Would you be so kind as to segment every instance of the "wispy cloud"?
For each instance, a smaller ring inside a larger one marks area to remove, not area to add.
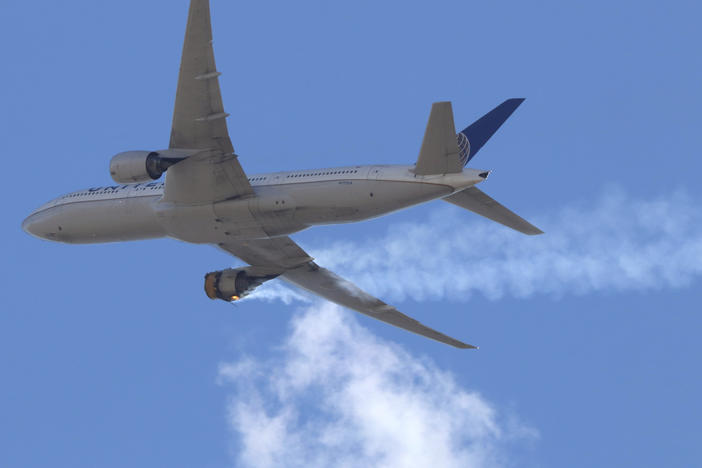
[[[547,232],[544,236],[528,237],[453,207],[437,204],[435,214],[420,222],[391,225],[384,237],[358,241],[344,240],[308,249],[320,264],[355,282],[364,289],[385,299],[398,301],[410,297],[416,300],[451,298],[465,300],[475,293],[494,299],[507,295],[525,297],[537,294],[582,294],[597,291],[647,290],[684,287],[702,274],[702,215],[699,205],[680,192],[645,200],[633,198],[615,188],[605,191],[595,202],[569,205],[557,213],[531,217],[534,222]],[[283,293],[283,288],[268,294],[269,299]]]
[[[296,466],[313,467],[401,467],[434,466],[463,468],[501,466],[507,457],[504,449],[517,441],[529,441],[539,436],[535,430],[518,422],[516,418],[502,415],[478,393],[462,388],[451,374],[440,370],[429,360],[415,357],[397,346],[383,341],[372,335],[338,307],[327,303],[309,307],[293,320],[290,334],[281,349],[269,360],[246,358],[220,365],[220,383],[232,387],[228,419],[238,441],[238,463],[243,466],[260,467]]]

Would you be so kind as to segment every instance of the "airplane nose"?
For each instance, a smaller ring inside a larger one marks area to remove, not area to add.
[[[33,214],[24,219],[21,226],[25,232],[34,236],[39,237],[36,230],[37,226],[37,215]]]
[[[50,226],[51,225],[49,217],[47,217],[45,213],[33,213],[24,220],[21,226],[24,231],[33,236],[43,239],[51,239],[55,234],[51,232],[52,230]]]
[[[68,242],[70,237],[66,232],[64,223],[65,219],[62,215],[61,207],[43,207],[28,216],[22,223],[21,228],[29,234],[38,238],[47,240],[63,242]]]

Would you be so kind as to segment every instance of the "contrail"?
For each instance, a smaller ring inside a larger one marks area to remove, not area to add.
[[[464,300],[476,292],[494,300],[509,295],[522,298],[538,294],[562,295],[591,293],[601,291],[638,291],[686,287],[702,273],[702,215],[697,204],[681,191],[649,199],[634,199],[620,189],[609,188],[593,202],[569,205],[555,213],[531,218],[547,234],[535,237],[525,236],[461,210],[447,206],[438,206],[433,215],[419,222],[392,224],[383,237],[359,240],[345,240],[307,248],[319,264],[358,284],[362,288],[387,300],[401,301],[408,297],[418,300],[456,299]],[[306,297],[274,281],[261,287],[252,297],[289,300]]]

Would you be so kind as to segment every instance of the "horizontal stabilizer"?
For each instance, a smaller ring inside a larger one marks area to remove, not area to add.
[[[544,234],[541,230],[531,224],[490,197],[476,187],[472,187],[452,195],[443,199],[444,200],[511,228],[527,235],[533,235]]]
[[[431,112],[427,125],[419,156],[414,171],[418,175],[428,175],[454,173],[461,173],[463,165],[460,160],[459,151],[456,135],[451,102],[437,102],[432,104]]]
[[[468,163],[492,136],[525,99],[521,98],[513,98],[507,100],[466,128],[459,134],[459,140],[461,140],[460,134],[464,135],[468,139],[469,151],[467,155],[463,154],[462,157],[464,165]]]

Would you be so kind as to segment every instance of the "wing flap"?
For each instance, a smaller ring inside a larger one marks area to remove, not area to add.
[[[219,245],[220,248],[234,255],[252,266],[259,266],[279,268],[280,270],[284,270],[297,267],[313,260],[308,254],[291,239],[286,236],[267,239],[258,239],[233,242]]]
[[[192,204],[212,202],[253,194],[248,178],[239,164],[235,154],[225,154],[215,151],[190,157],[170,167],[166,173],[163,201],[168,202]]]
[[[469,188],[445,198],[443,200],[466,209],[525,234],[530,235],[544,234],[542,231],[515,213],[511,211],[493,199],[476,187],[469,187]]]

